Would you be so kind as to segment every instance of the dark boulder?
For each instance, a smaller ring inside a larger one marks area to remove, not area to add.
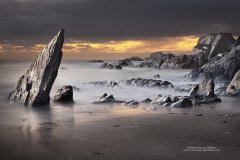
[[[194,99],[192,100],[196,103],[194,104],[203,104],[221,102],[221,99],[216,96],[214,92],[215,83],[214,82],[213,78],[211,74],[210,74],[204,78],[201,82],[192,88],[189,94],[189,98]]]
[[[66,103],[70,103],[74,102],[73,99],[73,87],[69,85],[66,85],[61,88],[59,89],[58,90],[56,94],[53,99],[54,102]]]
[[[122,66],[118,64],[117,64],[104,63],[99,67],[102,69],[120,69],[118,70],[122,69]]]
[[[231,96],[239,96],[240,94],[240,70],[238,70],[235,75],[231,82],[228,86],[225,92],[224,91],[224,95]]]
[[[157,78],[157,79],[161,77],[159,76],[161,75],[157,74],[153,76],[153,78]]]
[[[129,101],[125,102],[124,101],[124,105],[131,106],[135,106],[139,105],[139,102],[134,100]]]
[[[186,108],[194,106],[193,105],[192,99],[191,101],[189,98],[184,98],[180,100],[172,104],[171,103],[171,107],[178,108]]]
[[[143,103],[151,103],[153,101],[149,98],[147,98],[142,101],[140,102]]]
[[[114,95],[109,95],[106,93],[104,94],[95,101],[94,100],[93,104],[98,104],[113,103],[122,103],[125,101],[115,100],[116,99],[112,96]]]
[[[59,32],[50,42],[43,50],[42,53],[37,56],[35,60],[27,71],[23,76],[21,76],[18,82],[15,90],[10,93],[9,98],[8,98],[10,102],[14,102],[19,103],[26,105],[32,105],[32,106],[48,104],[50,100],[49,94],[56,77],[57,77],[59,66],[61,62],[62,56],[62,48],[64,41],[64,31],[63,29],[59,31]]]

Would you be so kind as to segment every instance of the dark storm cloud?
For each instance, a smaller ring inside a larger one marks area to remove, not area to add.
[[[22,43],[26,42],[21,40],[31,41],[32,40],[41,41],[50,38],[59,29],[64,27],[67,31],[67,35],[68,39],[76,39],[96,41],[107,40],[134,39],[165,38],[166,37],[192,35],[201,34],[211,32],[227,31],[238,35],[240,32],[240,23],[239,19],[240,11],[240,0],[0,0],[0,40],[17,40]]]

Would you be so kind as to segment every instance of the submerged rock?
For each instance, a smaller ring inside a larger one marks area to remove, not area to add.
[[[64,41],[64,31],[63,29],[59,31],[59,32],[43,50],[41,54],[37,56],[37,57],[25,74],[21,76],[18,82],[15,90],[10,93],[9,98],[8,98],[10,102],[14,102],[19,103],[26,105],[32,105],[32,106],[48,104],[50,100],[49,94],[51,90],[53,84],[58,73],[58,69],[61,62],[62,54],[62,48]]]
[[[102,69],[122,69],[122,66],[118,64],[117,64],[104,63],[99,67]]]
[[[146,87],[159,88],[157,87],[162,88],[170,88],[174,87],[173,84],[167,81],[157,80],[151,79],[135,78],[131,78],[133,79],[127,80],[125,81],[126,85],[130,85],[140,87]]]
[[[151,103],[153,101],[149,98],[147,98],[142,101],[140,102],[143,103]]]
[[[231,82],[228,86],[225,92],[224,91],[224,95],[233,96],[239,96],[240,94],[240,70],[238,70],[235,75]]]
[[[69,103],[74,102],[73,99],[73,87],[69,85],[66,85],[61,88],[59,89],[58,90],[56,94],[53,99],[54,102]]]
[[[109,95],[106,93],[104,94],[95,101],[94,100],[93,104],[97,104],[112,103],[122,103],[125,101],[115,100],[116,99],[112,96],[114,95]]]
[[[152,77],[154,78],[160,78],[160,76],[161,75],[157,74]]]
[[[119,86],[118,82],[114,81],[93,81],[95,82],[91,82],[88,84],[93,85],[103,86],[107,87],[118,88]]]
[[[124,105],[131,106],[135,106],[139,105],[139,102],[134,100],[129,101],[125,102],[124,101]]]

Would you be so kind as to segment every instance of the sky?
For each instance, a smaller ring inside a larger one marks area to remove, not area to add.
[[[240,11],[240,0],[0,0],[0,59],[33,59],[62,27],[66,30],[64,48],[63,46],[64,59],[118,59],[136,55],[144,57],[154,52],[162,51],[166,53],[187,54],[191,54],[191,50],[195,46],[200,35],[214,32],[230,32],[235,36],[239,36],[240,32],[240,23],[239,19]]]

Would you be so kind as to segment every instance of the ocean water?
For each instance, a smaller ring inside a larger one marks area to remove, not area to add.
[[[70,106],[51,103],[47,108],[42,107],[35,108],[22,106],[8,103],[7,98],[11,90],[13,90],[19,78],[28,68],[32,62],[30,61],[11,61],[5,62],[1,61],[0,66],[0,124],[12,124],[23,123],[22,120],[28,119],[30,124],[38,124],[44,122],[59,120],[64,121],[74,120],[77,121],[85,121],[89,120],[89,115],[85,113],[90,113],[95,112],[104,114],[99,114],[94,117],[102,117],[117,114],[130,114],[134,115],[139,113],[143,114],[150,111],[148,110],[153,106],[149,105],[141,105],[137,107],[127,107],[121,104],[111,105],[95,105],[91,103],[105,93],[114,95],[115,99],[128,101],[129,100],[135,100],[140,101],[149,98],[153,98],[160,94],[163,95],[187,95],[187,93],[177,92],[172,88],[168,89],[160,89],[137,87],[120,85],[120,88],[113,88],[98,86],[92,86],[86,83],[94,81],[103,81],[108,80],[119,81],[134,78],[153,78],[153,75],[160,74],[162,80],[168,80],[176,87],[199,83],[187,80],[183,77],[191,70],[161,70],[149,68],[137,68],[125,67],[121,70],[98,69],[101,63],[92,63],[85,61],[63,61],[61,64],[58,75],[53,86],[51,93],[51,99],[58,89],[64,85],[72,85],[77,87],[81,90],[79,91],[74,90],[74,104]],[[223,98],[223,103],[212,105],[217,110],[221,110],[231,112],[240,112],[239,102],[239,98]],[[153,112],[161,112],[165,110],[159,110]],[[186,109],[182,109],[184,112]]]

